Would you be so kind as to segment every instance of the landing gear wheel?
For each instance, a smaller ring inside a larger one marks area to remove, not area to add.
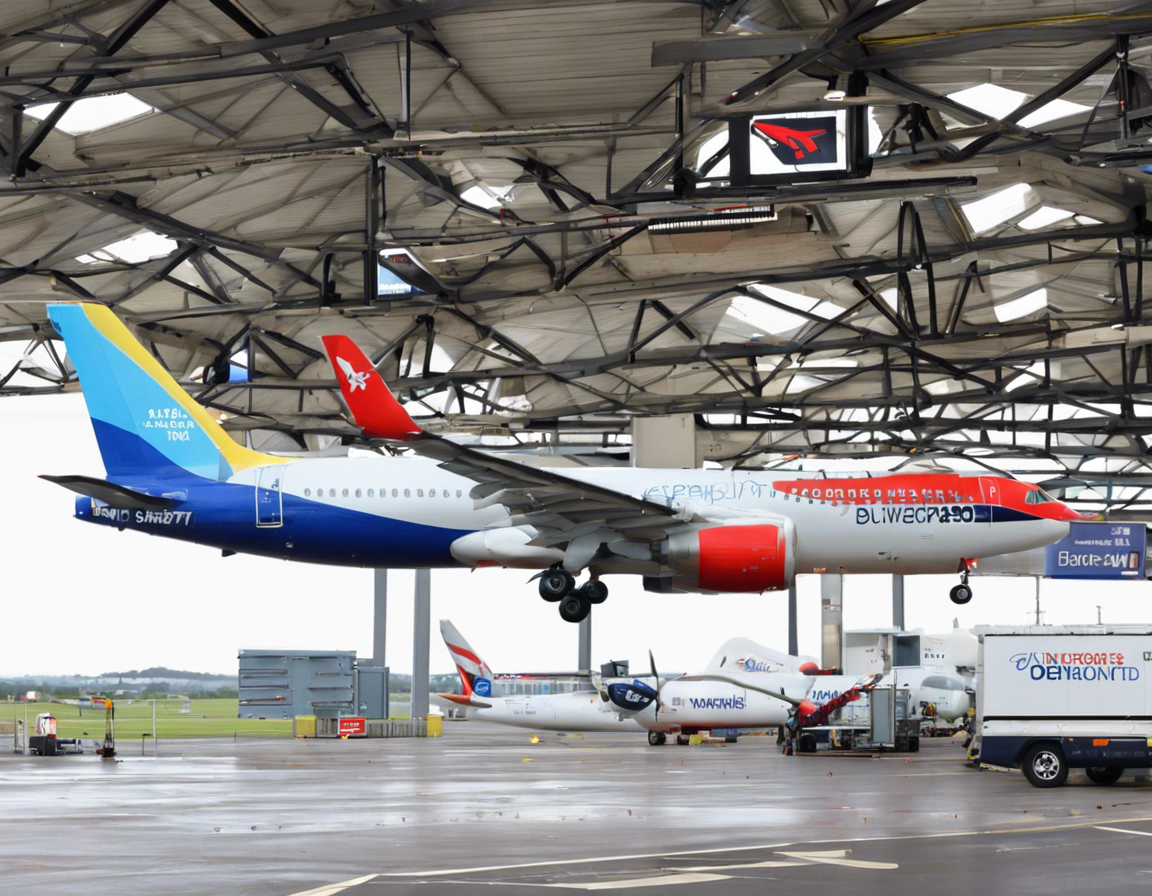
[[[648,731],[648,742],[650,746],[663,746],[666,742],[666,736],[664,733],[655,731]]]
[[[967,604],[972,598],[972,590],[967,584],[963,583],[952,588],[950,594],[951,601],[959,605]]]
[[[549,570],[541,575],[539,582],[539,594],[545,600],[551,602],[558,602],[566,595],[570,594],[575,589],[575,581],[572,575],[562,568],[557,567]]]
[[[1062,785],[1068,776],[1068,765],[1061,749],[1057,744],[1041,743],[1030,748],[1025,755],[1022,765],[1022,773],[1032,785],[1041,788],[1052,788]]]
[[[591,604],[577,593],[571,593],[564,596],[559,603],[559,613],[566,622],[577,623],[583,620],[590,614]]]
[[[585,597],[590,603],[594,605],[603,603],[608,598],[608,587],[599,580],[589,580],[581,589]]]
[[[677,735],[676,740],[677,745],[681,746],[685,746],[689,745],[690,740],[688,735],[679,734],[681,735]]]
[[[1086,776],[1094,783],[1100,785],[1110,785],[1115,783],[1119,780],[1123,773],[1123,769],[1114,767],[1090,767],[1085,769]]]

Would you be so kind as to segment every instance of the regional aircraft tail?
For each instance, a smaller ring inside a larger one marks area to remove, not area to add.
[[[237,444],[136,339],[107,306],[93,303],[48,305],[48,315],[64,342],[80,379],[91,422],[109,476],[150,474],[160,476],[184,472],[214,480],[225,480],[234,473],[253,466],[282,463],[283,459],[257,452]],[[88,495],[91,491],[60,483]]]
[[[460,675],[464,695],[469,696],[475,691],[477,679],[484,679],[490,687],[492,672],[488,666],[471,648],[468,643],[449,620],[440,620],[440,626],[442,635]],[[490,696],[486,692],[479,696]],[[487,689],[482,685],[481,690]]]
[[[739,672],[802,672],[806,674],[813,674],[820,668],[812,657],[794,656],[760,645],[746,638],[733,638],[723,644],[708,665],[708,671]]]

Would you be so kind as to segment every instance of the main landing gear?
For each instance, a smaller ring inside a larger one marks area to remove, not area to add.
[[[960,583],[952,588],[950,592],[950,597],[951,601],[958,605],[963,605],[968,603],[972,599],[973,593],[971,588],[968,583],[969,575],[969,567],[967,561],[962,561],[960,571]]]
[[[608,597],[608,587],[598,580],[592,579],[577,588],[574,576],[561,567],[554,567],[539,575],[539,593],[544,600],[559,603],[559,613],[566,622],[578,623],[587,617],[593,604],[602,603]]]

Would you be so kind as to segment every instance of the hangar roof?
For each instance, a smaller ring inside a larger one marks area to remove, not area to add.
[[[711,459],[754,464],[786,455],[849,457],[943,453],[1121,483],[1139,507],[1152,428],[1152,324],[1144,322],[1144,257],[1152,148],[1152,3],[1115,0],[966,0],[962,22],[946,0],[423,0],[8,0],[0,11],[0,340],[9,343],[0,391],[60,390],[74,377],[44,313],[45,302],[82,298],[109,303],[189,389],[264,448],[318,447],[328,435],[350,435],[318,337],[344,331],[360,342],[395,387],[443,429],[528,439],[537,431],[613,445],[635,414],[695,413]],[[729,120],[742,113],[827,113],[863,105],[870,175],[738,187],[729,174]]]

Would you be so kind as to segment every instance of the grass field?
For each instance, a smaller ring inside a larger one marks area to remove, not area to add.
[[[228,736],[239,735],[249,737],[290,737],[292,733],[292,720],[237,719],[238,701],[234,699],[192,700],[189,713],[181,713],[185,700],[156,700],[156,734],[159,739],[186,737]],[[53,714],[58,720],[58,733],[60,737],[104,738],[105,710],[84,709],[64,704],[36,704],[2,703],[0,707],[0,720],[6,733],[12,731],[12,719],[23,718],[26,707],[29,733],[34,733],[35,715],[46,712]],[[138,739],[144,734],[152,734],[152,705],[150,701],[117,700],[115,704],[115,731],[118,740]]]
[[[237,719],[238,699],[191,700],[189,713],[181,712],[186,701],[178,699],[156,701],[156,735],[158,739],[192,737],[237,736],[252,737],[292,737],[292,720],[274,719]],[[26,718],[29,734],[34,733],[35,719],[39,713],[51,713],[58,720],[58,736],[66,738],[104,738],[105,711],[100,709],[84,709],[71,705],[55,703],[0,703],[0,736],[10,736],[14,730],[14,720]],[[131,703],[124,699],[115,701],[115,730],[117,739],[127,741],[152,734],[152,701],[136,700]],[[392,694],[392,719],[408,718],[408,694]]]

